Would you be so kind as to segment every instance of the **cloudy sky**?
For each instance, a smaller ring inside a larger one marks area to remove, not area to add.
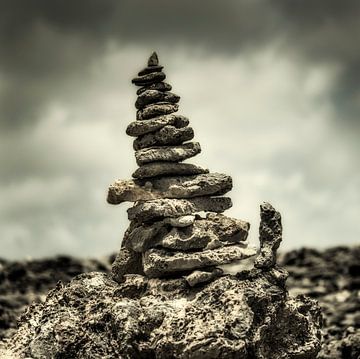
[[[130,204],[111,206],[106,203],[107,186],[117,178],[129,178],[135,167],[131,138],[125,136],[125,128],[135,117],[135,88],[129,81],[144,66],[151,51],[157,50],[174,92],[181,96],[180,113],[189,117],[203,151],[194,161],[215,171],[233,176],[234,188],[230,195],[235,205],[227,214],[252,222],[251,240],[257,242],[260,202],[269,201],[282,213],[284,228],[283,250],[305,246],[320,247],[360,243],[360,54],[358,42],[360,37],[360,2],[324,0],[312,1],[288,0],[186,0],[176,1],[154,0],[81,0],[73,1],[51,0],[0,0],[0,256],[10,258],[39,257],[63,253],[84,256],[104,255],[118,249],[127,223],[126,210]]]

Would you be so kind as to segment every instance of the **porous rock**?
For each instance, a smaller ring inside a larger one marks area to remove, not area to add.
[[[142,76],[137,77],[132,80],[133,81],[131,82],[137,86],[146,86],[163,81],[166,77],[165,73],[161,72],[153,72]]]
[[[125,273],[126,274],[143,274],[142,264],[141,259],[141,254],[138,253],[128,248],[122,246],[115,259],[112,265],[112,272],[114,280],[121,281]]]
[[[138,95],[142,94],[144,91],[149,90],[167,91],[171,91],[172,90],[172,86],[170,84],[163,82],[159,82],[149,85],[145,85],[145,86],[138,89],[136,93]]]
[[[153,162],[142,165],[131,175],[135,178],[141,179],[154,177],[161,176],[184,176],[201,174],[208,173],[209,170],[197,165],[192,164],[188,163],[164,162]]]
[[[185,277],[186,282],[192,287],[196,286],[196,285],[205,283],[209,282],[223,274],[223,270],[219,268],[214,268],[211,270],[206,271],[196,270],[194,271]]]
[[[20,319],[18,330],[10,340],[0,345],[0,358],[102,358],[106,359],[121,358],[177,358],[182,359],[209,358],[276,359],[291,358],[304,359],[315,358],[320,348],[320,311],[316,301],[300,297],[291,299],[283,287],[278,286],[261,272],[251,278],[242,280],[230,275],[223,276],[205,285],[199,284],[193,289],[180,280],[154,279],[147,280],[141,276],[126,275],[123,282],[118,284],[105,274],[94,272],[78,276],[67,285],[60,284],[48,294],[44,303],[34,303]]]
[[[167,125],[171,125],[177,128],[181,128],[186,126],[189,124],[189,120],[185,117],[180,115],[171,114],[169,115],[165,115],[146,120],[138,120],[131,123],[127,126],[126,133],[130,136],[137,137],[148,133],[156,131]]]
[[[151,178],[144,180],[118,180],[109,187],[107,201],[111,204],[119,204],[126,201],[133,202],[142,200],[144,201],[159,198],[188,198],[213,195],[214,196],[223,195],[232,189],[232,181],[231,177],[224,174],[216,173],[203,174],[188,176],[183,176]]]
[[[225,264],[250,257],[256,255],[256,249],[251,247],[245,247],[238,245],[229,245],[229,246],[208,250],[184,253],[179,251],[170,252],[163,249],[150,249],[143,254],[143,269],[146,276],[151,277],[160,277],[179,272],[200,268]]]
[[[263,203],[260,207],[260,217],[261,219],[259,231],[260,247],[260,253],[255,262],[255,267],[260,268],[268,269],[276,264],[276,253],[282,239],[282,232],[281,217],[280,213],[273,208],[269,203]]]
[[[219,213],[224,211],[232,206],[231,198],[225,197],[197,197],[190,199],[157,199],[149,201],[135,203],[135,205],[127,210],[129,220],[133,220],[135,219],[140,222],[154,221],[166,217],[177,217],[194,214],[196,212],[206,211]]]
[[[133,146],[134,150],[138,150],[149,147],[156,146],[179,145],[186,141],[193,139],[194,135],[194,131],[191,127],[177,128],[175,126],[167,125],[157,131],[149,133],[139,137],[133,142]]]
[[[143,149],[135,152],[136,161],[138,165],[142,165],[151,162],[161,161],[174,162],[179,162],[192,157],[200,153],[201,149],[199,142],[190,142],[182,145],[174,146],[157,146]]]
[[[159,102],[157,103],[148,105],[142,109],[137,111],[136,115],[136,119],[139,120],[144,120],[152,118],[157,116],[169,114],[177,111],[178,109],[178,105],[174,103],[163,102]]]
[[[135,103],[135,107],[138,109],[142,109],[148,105],[160,102],[175,103],[179,102],[180,98],[180,96],[170,92],[164,92],[156,90],[146,90],[146,91],[139,95]]]

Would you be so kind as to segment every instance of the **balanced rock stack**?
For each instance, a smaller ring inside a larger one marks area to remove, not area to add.
[[[140,87],[137,91],[138,97],[135,104],[137,111],[136,120],[128,125],[126,133],[136,138],[133,145],[138,168],[133,174],[133,180],[119,180],[109,187],[108,202],[112,204],[118,204],[126,201],[135,202],[133,207],[128,210],[130,225],[125,234],[121,249],[113,265],[113,277],[120,282],[125,274],[144,274],[148,277],[174,277],[183,276],[190,286],[209,281],[223,274],[218,266],[247,258],[256,254],[256,250],[248,246],[247,240],[249,224],[244,221],[227,217],[221,213],[232,206],[231,198],[222,196],[233,188],[231,176],[219,173],[209,173],[209,170],[198,165],[182,162],[201,153],[200,143],[191,141],[195,135],[186,117],[176,114],[180,97],[171,92],[172,87],[164,81],[166,77],[159,63],[155,51],[148,60],[148,65],[131,82]]]

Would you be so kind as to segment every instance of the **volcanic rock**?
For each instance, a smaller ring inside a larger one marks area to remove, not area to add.
[[[170,92],[164,92],[156,90],[146,90],[146,91],[139,95],[136,101],[135,106],[137,109],[142,109],[148,105],[160,102],[175,103],[179,102],[180,98],[179,96]]]
[[[194,175],[208,173],[209,170],[199,166],[192,164],[187,163],[161,162],[153,162],[142,165],[131,175],[135,178],[141,179],[160,176],[167,176],[171,175],[184,176]]]
[[[204,211],[215,212],[219,213],[229,209],[232,205],[231,199],[227,197],[198,197],[190,199],[157,199],[144,202],[140,202],[127,210],[128,214],[128,219],[131,220],[135,219],[140,222],[154,221],[166,217],[177,217],[194,214],[194,213]]]
[[[261,249],[260,254],[257,258],[255,263],[255,267],[259,268],[268,269],[275,265],[276,261],[276,252],[279,246],[282,239],[282,232],[281,217],[280,213],[275,210],[269,203],[265,203],[260,206],[260,215],[261,219],[259,232],[260,236],[260,247]]]
[[[138,120],[131,123],[127,126],[126,132],[129,136],[133,136],[135,137],[140,136],[146,134],[150,132],[154,132],[158,130],[167,125],[171,125],[177,128],[181,128],[186,126],[189,124],[189,120],[185,117],[180,115],[171,114],[169,115],[165,115],[157,117],[152,119],[146,120]]]
[[[166,77],[165,73],[161,72],[153,72],[145,75],[134,78],[132,81],[136,86],[146,86],[163,81]]]
[[[149,85],[147,85],[138,89],[136,93],[138,95],[142,94],[144,91],[149,90],[167,91],[171,91],[172,90],[172,86],[170,84],[163,82],[160,82]]]
[[[138,253],[128,248],[122,247],[118,253],[112,265],[112,272],[114,279],[120,282],[125,274],[143,274],[141,259],[141,254]]]
[[[215,268],[210,271],[204,271],[196,270],[194,271],[190,274],[186,276],[185,277],[186,282],[192,287],[196,286],[196,285],[209,282],[216,278],[221,276],[223,274],[223,270],[219,268]]]
[[[159,102],[157,103],[148,105],[140,110],[137,111],[136,115],[136,119],[139,120],[144,120],[152,118],[157,116],[169,114],[176,112],[178,109],[178,105],[174,103],[164,102]]]
[[[161,128],[160,130],[140,136],[135,140],[133,144],[134,150],[139,150],[145,148],[154,146],[158,146],[179,145],[186,141],[193,139],[194,135],[194,131],[191,127],[177,128],[173,126],[168,125]]]
[[[186,253],[178,251],[170,252],[163,249],[150,249],[143,254],[143,267],[145,275],[149,277],[161,277],[178,272],[182,272],[199,268],[211,266],[215,266],[229,263],[256,255],[256,249],[250,247],[244,248],[243,246],[235,245],[229,245],[229,246],[208,250]]]
[[[179,162],[189,158],[193,157],[201,152],[201,148],[199,142],[190,142],[182,145],[174,146],[160,146],[148,148],[136,151],[135,154],[136,161],[138,165],[142,165],[151,162],[163,161],[172,162]]]

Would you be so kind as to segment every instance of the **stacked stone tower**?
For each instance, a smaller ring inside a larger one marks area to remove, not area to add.
[[[119,180],[109,187],[108,202],[112,204],[118,204],[126,201],[135,202],[133,207],[128,210],[128,217],[131,222],[125,234],[120,251],[113,265],[113,277],[120,282],[125,274],[142,274],[148,277],[184,277],[190,286],[209,281],[223,273],[217,266],[242,260],[256,254],[256,250],[248,246],[247,239],[249,226],[247,222],[220,214],[232,206],[231,198],[222,196],[232,189],[232,180],[230,176],[218,173],[210,173],[208,169],[184,161],[195,156],[201,152],[200,144],[193,141],[194,133],[187,118],[177,114],[180,96],[170,92],[173,87],[164,81],[166,76],[155,52],[150,56],[147,66],[131,81],[138,87],[135,107],[137,108],[136,121],[129,124],[126,131],[129,136],[136,137],[133,144],[136,161],[139,166],[133,174],[133,180]]]

